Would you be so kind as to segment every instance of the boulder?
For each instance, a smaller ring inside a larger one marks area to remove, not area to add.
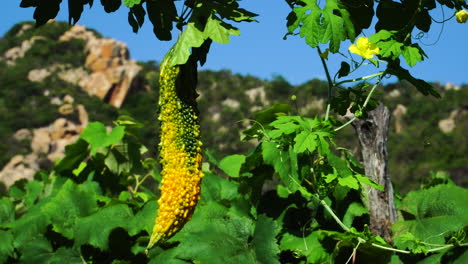
[[[222,105],[233,109],[239,109],[240,105],[240,102],[236,100],[229,98],[228,98],[221,102]]]
[[[47,69],[32,69],[28,74],[28,79],[33,82],[41,82],[51,74],[51,72]]]
[[[406,113],[407,112],[407,108],[403,105],[402,104],[398,104],[392,113],[395,119],[395,131],[397,134],[402,132],[403,124],[403,117]],[[399,90],[394,90],[397,91]]]
[[[32,136],[31,130],[23,128],[18,130],[14,133],[13,138],[18,141],[27,140],[31,140]]]
[[[76,108],[77,108],[78,114],[78,119],[80,122],[81,128],[85,128],[88,125],[89,121],[89,117],[87,112],[85,108],[82,104],[78,104]],[[79,131],[80,134],[83,131]]]
[[[61,105],[58,110],[59,113],[63,115],[69,115],[73,113],[74,113],[74,109],[72,104],[67,103],[62,105]]]
[[[22,179],[31,180],[33,179],[34,175],[38,169],[36,166],[30,167],[28,160],[32,160],[26,158],[22,155],[15,155],[0,172],[0,180],[5,185],[7,189],[14,183],[18,180]]]
[[[16,64],[16,60],[24,57],[25,53],[33,46],[34,42],[38,40],[39,39],[45,39],[44,37],[40,36],[33,36],[31,39],[25,40],[22,42],[20,46],[14,47],[8,50],[4,53],[4,59],[7,65],[12,66]]]
[[[455,120],[448,118],[450,119],[444,119],[439,121],[438,126],[441,131],[446,134],[448,134],[452,132],[455,128],[456,127],[455,122]]]
[[[60,41],[67,41],[76,38],[86,40],[86,49],[88,53],[85,64],[86,67],[91,70],[91,74],[86,75],[81,71],[69,72],[66,74],[62,74],[62,79],[72,81],[80,86],[85,91],[91,95],[95,95],[110,104],[116,107],[121,107],[132,85],[135,78],[142,68],[133,60],[129,60],[129,51],[126,44],[113,39],[103,38],[97,38],[94,33],[81,26],[74,26],[60,37]]]
[[[33,137],[31,141],[31,148],[33,152],[33,153],[38,154],[48,153],[50,148],[50,143],[49,128],[47,127],[41,127],[43,128],[34,129],[33,133]]]

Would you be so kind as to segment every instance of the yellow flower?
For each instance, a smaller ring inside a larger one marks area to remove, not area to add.
[[[466,23],[468,19],[468,12],[466,10],[462,9],[457,12],[455,16],[456,16],[456,21],[459,23]]]
[[[360,37],[356,42],[356,44],[352,44],[349,48],[349,52],[357,54],[359,55],[366,59],[372,59],[374,55],[375,54],[379,54],[380,50],[375,43],[370,43],[367,37]]]

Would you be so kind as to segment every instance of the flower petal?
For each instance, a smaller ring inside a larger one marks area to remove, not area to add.
[[[359,49],[363,51],[367,49],[368,49],[368,47],[369,43],[368,38],[364,37],[361,37],[357,40],[356,44],[358,48]]]
[[[356,54],[361,55],[361,53],[356,44],[352,44],[348,49],[351,53],[355,53]]]

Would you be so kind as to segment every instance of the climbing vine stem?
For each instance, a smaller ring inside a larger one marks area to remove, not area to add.
[[[380,83],[383,75],[382,74],[378,81],[374,84],[366,98],[365,101],[362,106],[362,109],[365,109],[369,101],[372,96],[372,95],[376,88]],[[352,123],[353,121],[357,119],[357,117],[356,115],[351,118],[351,119],[341,126],[337,128],[334,130],[335,132],[340,130]]]

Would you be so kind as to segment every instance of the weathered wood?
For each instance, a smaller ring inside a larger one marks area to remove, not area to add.
[[[366,175],[370,177],[385,188],[382,192],[371,187],[367,193],[368,203],[368,208],[370,212],[370,228],[373,233],[381,236],[388,241],[391,241],[391,225],[396,221],[397,217],[394,201],[394,194],[389,173],[387,159],[388,154],[387,149],[387,143],[390,115],[388,108],[381,104],[377,108],[369,112],[367,120],[357,120],[352,123],[358,135],[362,151],[362,156]]]

